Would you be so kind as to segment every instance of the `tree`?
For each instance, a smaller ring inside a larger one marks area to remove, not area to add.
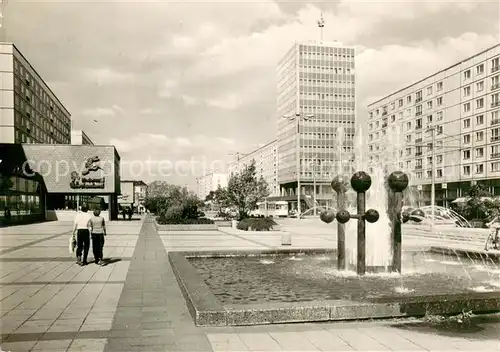
[[[492,197],[491,193],[487,189],[486,187],[480,184],[476,184],[470,188],[468,194],[468,198],[464,207],[464,212],[465,217],[469,220],[484,220],[488,218],[492,215],[492,211],[494,207],[494,202],[488,198]]]
[[[240,220],[248,217],[249,212],[257,208],[257,202],[262,200],[270,194],[267,182],[261,177],[257,179],[255,161],[253,160],[250,165],[245,166],[243,170],[231,176],[229,180],[225,196],[228,204],[237,208],[239,217]]]
[[[145,202],[145,207],[150,211],[158,214],[163,211],[163,212],[170,207],[181,204],[183,200],[187,198],[190,193],[187,188],[177,185],[173,185],[163,181],[155,181],[148,186]]]

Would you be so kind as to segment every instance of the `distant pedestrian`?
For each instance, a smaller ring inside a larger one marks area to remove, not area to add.
[[[133,211],[133,210],[132,206],[128,208],[128,220],[131,220],[132,219]]]
[[[90,222],[91,216],[88,212],[88,208],[85,204],[81,208],[81,212],[77,213],[74,224],[73,233],[74,237],[76,232],[77,248],[76,252],[77,260],[77,264],[81,266],[89,264],[87,262],[88,253],[90,248],[90,232],[91,226]]]
[[[4,216],[6,224],[10,224],[11,217],[11,213],[9,208],[7,207],[5,207],[4,210]]]
[[[106,232],[105,222],[104,218],[100,214],[100,210],[93,210],[93,215],[90,220],[92,244],[95,263],[99,265],[104,265],[103,258],[103,248],[105,240]]]

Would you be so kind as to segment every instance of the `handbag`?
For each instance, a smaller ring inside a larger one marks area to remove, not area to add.
[[[74,254],[77,243],[75,235],[76,234],[72,234],[69,239],[69,254],[72,255]]]

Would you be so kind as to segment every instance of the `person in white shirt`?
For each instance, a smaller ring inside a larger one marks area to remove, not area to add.
[[[88,211],[88,207],[84,204],[81,208],[81,212],[77,213],[74,224],[73,231],[73,237],[76,232],[77,246],[76,255],[77,257],[77,264],[81,266],[89,264],[87,262],[88,253],[90,248],[90,243],[91,215]],[[83,261],[82,258],[82,251],[83,253]]]

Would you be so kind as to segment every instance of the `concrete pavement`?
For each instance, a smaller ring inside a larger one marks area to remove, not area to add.
[[[109,234],[106,240],[105,256],[117,260],[104,267],[92,266],[78,267],[68,253],[68,233],[72,224],[50,223],[0,229],[1,250],[0,254],[1,347],[5,351],[233,351],[326,351],[445,350],[490,351],[500,350],[498,335],[500,319],[494,316],[481,323],[481,329],[474,332],[460,333],[417,326],[408,327],[409,321],[386,321],[318,324],[299,324],[245,327],[195,328],[166,257],[168,251],[228,249],[239,250],[280,247],[280,235],[273,233],[225,233],[217,231],[199,232],[157,233],[151,222],[133,221],[109,222]],[[335,247],[335,238],[328,233],[319,234],[292,228],[294,246]],[[405,246],[419,246],[431,240],[405,239]]]

